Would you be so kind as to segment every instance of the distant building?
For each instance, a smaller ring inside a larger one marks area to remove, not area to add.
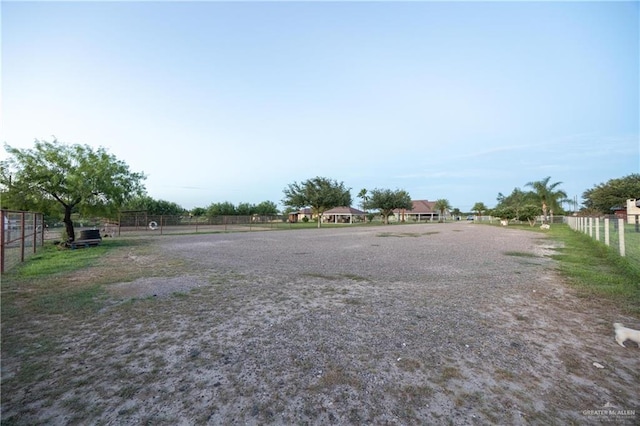
[[[396,209],[393,211],[395,220],[398,221],[438,221],[440,218],[439,212],[434,209],[435,201],[421,200],[412,200],[412,209]]]
[[[628,199],[626,203],[626,215],[627,223],[633,224],[637,223],[640,219],[640,199]]]

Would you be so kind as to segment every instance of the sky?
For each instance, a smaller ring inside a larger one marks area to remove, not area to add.
[[[145,187],[151,197],[177,203],[187,209],[228,201],[233,203],[273,201],[281,207],[286,185],[319,176],[342,182],[352,190],[355,207],[360,189],[405,189],[413,199],[448,199],[452,207],[468,212],[477,201],[495,207],[497,197],[549,176],[573,199],[598,183],[640,172],[640,7],[638,2],[240,2],[48,2],[1,1],[1,141],[15,148],[33,148],[35,139],[104,147],[134,171],[146,173]],[[0,160],[8,155],[0,148]]]

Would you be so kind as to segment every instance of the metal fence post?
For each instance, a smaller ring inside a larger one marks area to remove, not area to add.
[[[624,239],[625,229],[624,219],[619,217],[618,221],[619,239],[619,246],[620,256],[624,257],[625,255],[625,243]]]
[[[21,222],[20,226],[21,230],[20,247],[21,253],[20,257],[22,263],[25,259],[25,228],[26,220],[25,216],[26,214],[25,212],[21,212],[20,218]]]
[[[33,251],[34,255],[36,253],[37,243],[37,237],[38,233],[37,228],[37,215],[34,213],[32,213],[33,219],[33,231],[32,229],[33,235]]]
[[[0,273],[4,273],[5,267],[5,240],[7,239],[5,234],[6,230],[5,228],[8,222],[8,219],[4,210],[0,210]]]

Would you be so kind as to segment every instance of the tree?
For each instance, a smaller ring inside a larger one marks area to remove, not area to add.
[[[548,176],[540,181],[535,181],[527,183],[526,186],[532,187],[536,199],[539,203],[541,205],[543,217],[543,222],[547,223],[547,214],[549,213],[553,221],[553,212],[561,210],[560,203],[567,201],[567,194],[562,190],[556,189],[563,182],[556,182],[552,184],[548,183],[552,177]]]
[[[375,189],[370,192],[370,197],[368,207],[374,209],[378,209],[384,220],[384,224],[388,224],[388,217],[392,214],[394,209],[411,209],[413,206],[410,195],[404,190],[397,190],[393,191],[389,189]]]
[[[274,202],[268,201],[263,201],[254,207],[254,213],[263,216],[273,216],[278,215],[278,210],[277,206]]]
[[[147,195],[143,195],[132,198],[123,207],[128,210],[143,210],[152,215],[157,215],[176,216],[181,215],[186,211],[181,206],[174,202],[170,202],[165,200],[157,200]]]
[[[358,198],[362,199],[361,206],[365,214],[365,218],[367,215],[367,203],[369,198],[367,189],[363,188],[358,194]]]
[[[343,183],[330,179],[322,177],[316,177],[300,183],[295,182],[289,185],[283,190],[285,197],[282,201],[284,205],[297,208],[309,207],[312,209],[312,213],[317,215],[318,219],[318,227],[321,227],[321,217],[324,212],[332,208],[340,206],[351,206],[351,199],[350,188],[345,188]]]
[[[488,210],[488,209],[483,202],[476,202],[472,208],[472,211],[477,213],[478,218],[479,217],[482,216],[482,213]]]
[[[206,213],[206,209],[201,207],[197,207],[192,209],[191,214],[196,217],[204,216]]]
[[[236,215],[245,216],[249,216],[255,213],[255,207],[253,204],[247,203],[239,203],[237,207],[235,209],[235,213]]]
[[[502,220],[504,220],[508,221],[516,218],[516,213],[514,208],[510,206],[501,206],[493,209],[491,211],[492,216],[498,217]]]
[[[12,156],[2,164],[2,169],[10,170],[12,178],[10,191],[17,191],[35,198],[57,201],[65,213],[63,217],[69,242],[75,241],[74,226],[71,217],[72,213],[77,212],[84,214],[112,214],[132,196],[143,194],[145,189],[141,182],[145,179],[144,173],[130,172],[128,165],[111,154],[101,147],[95,150],[87,145],[65,145],[54,139],[52,142],[35,140],[34,149],[18,149],[5,144],[5,150]]]
[[[604,214],[611,214],[611,208],[617,206],[625,206],[627,199],[640,199],[640,174],[632,174],[621,178],[611,179],[605,183],[598,184],[592,188],[585,191],[582,196],[584,200],[584,204],[587,209],[592,209]]]
[[[537,203],[535,196],[533,192],[524,192],[519,188],[515,188],[509,196],[505,196],[501,193],[499,193],[497,198],[498,204],[495,208],[500,209],[508,207],[513,209],[515,214],[516,219],[523,220],[519,218],[520,212],[525,205],[529,205],[533,203]]]
[[[443,222],[444,218],[444,212],[451,209],[450,202],[446,199],[437,199],[434,204],[434,208],[440,212],[439,217],[439,222]]]
[[[517,220],[524,220],[528,221],[529,225],[533,227],[539,214],[539,210],[538,206],[530,204],[525,204],[527,205],[522,206],[517,213]]]
[[[207,209],[207,217],[220,216],[225,216],[236,215],[236,207],[230,202],[224,202],[220,203],[212,203]]]

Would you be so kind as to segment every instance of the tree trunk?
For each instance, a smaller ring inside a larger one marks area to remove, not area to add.
[[[63,222],[65,223],[66,232],[68,237],[67,242],[71,242],[75,241],[75,233],[73,223],[71,219],[71,215],[72,207],[70,206],[66,206],[65,204],[65,210]]]

